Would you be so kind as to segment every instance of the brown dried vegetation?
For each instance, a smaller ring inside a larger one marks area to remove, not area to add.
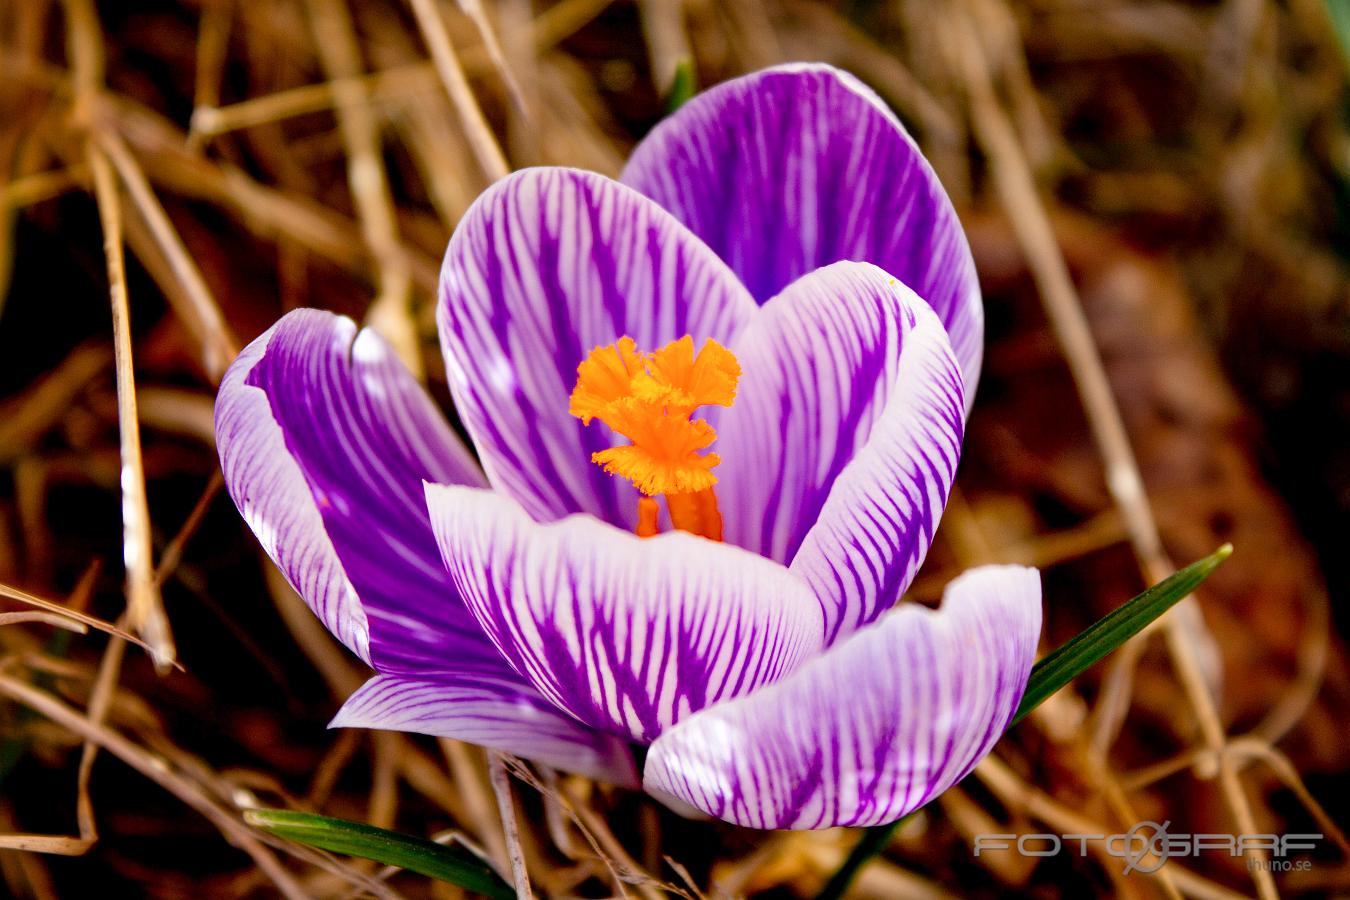
[[[15,896],[456,896],[454,888],[270,839],[242,821],[253,804],[315,810],[478,846],[508,876],[519,852],[536,891],[549,896],[813,894],[857,839],[851,832],[761,834],[677,819],[646,801],[447,741],[323,729],[362,674],[267,563],[222,493],[210,429],[213,386],[240,343],[295,306],[325,306],[367,321],[446,399],[431,318],[438,254],[472,197],[507,168],[548,162],[617,173],[629,145],[658,119],[677,61],[692,55],[703,84],[784,59],[823,59],[852,70],[886,96],[919,137],[968,223],[990,311],[988,359],[955,498],[913,596],[930,601],[961,568],[994,560],[1044,568],[1048,645],[1056,644],[1172,568],[1232,540],[1238,552],[1200,594],[1021,724],[969,780],[910,822],[856,883],[857,896],[1270,896],[1350,891],[1339,802],[1350,766],[1345,719],[1350,682],[1323,571],[1342,589],[1350,491],[1350,315],[1346,245],[1350,192],[1344,65],[1320,1],[1022,0],[861,1],[835,5],[805,0],[498,0],[145,0],[133,3],[27,0],[0,4],[0,580],[0,736],[0,870]],[[1190,832],[1321,831],[1328,836],[1310,871],[1271,875],[1218,855],[1172,861],[1155,876],[1124,876],[1111,858],[971,856],[975,833],[1124,830],[1144,818]]]

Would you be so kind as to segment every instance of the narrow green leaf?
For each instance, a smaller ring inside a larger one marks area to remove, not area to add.
[[[1348,65],[1350,65],[1350,0],[1325,0],[1326,6],[1334,32],[1340,44],[1344,56]]]
[[[1137,634],[1195,589],[1232,553],[1231,545],[1226,544],[1213,554],[1186,567],[1132,599],[1041,659],[1033,668],[1022,700],[1011,724],[1015,724],[1070,681]]]
[[[892,838],[902,823],[915,814],[914,812],[895,822],[864,829],[862,836],[853,847],[848,856],[827,882],[818,896],[818,900],[836,900],[844,895],[859,871],[890,844]]]
[[[674,112],[692,98],[697,91],[697,78],[692,60],[686,57],[678,61],[669,91],[666,100],[666,110],[668,114]]]
[[[1232,545],[1225,544],[1213,554],[1186,567],[1127,602],[1040,660],[1033,668],[1023,697],[1009,727],[1013,726],[1067,683],[1137,634],[1198,587],[1232,552]],[[886,847],[902,820],[868,829],[818,896],[818,900],[835,900],[843,895],[860,869]]]
[[[247,823],[273,835],[328,851],[364,858],[399,867],[476,892],[487,897],[511,900],[516,896],[514,890],[478,857],[460,847],[443,845],[424,839],[352,821],[296,811],[265,809],[245,811],[244,818]]]

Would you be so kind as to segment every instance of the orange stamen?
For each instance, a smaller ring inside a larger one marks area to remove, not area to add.
[[[675,528],[702,535],[716,541],[722,541],[722,520],[715,492],[710,488],[695,493],[667,494],[666,499],[672,523]]]
[[[634,532],[640,537],[651,537],[659,532],[659,506],[654,499],[645,496],[638,499],[638,523]]]
[[[657,507],[651,497],[664,494],[674,527],[720,541],[721,519],[713,487],[718,478],[710,471],[721,461],[715,453],[704,453],[717,437],[707,420],[690,418],[695,408],[705,405],[731,406],[741,370],[734,354],[710,338],[695,355],[692,337],[687,335],[650,353],[639,352],[634,341],[626,335],[611,345],[596,347],[578,367],[578,380],[569,400],[569,412],[588,425],[597,418],[631,442],[596,453],[591,458],[609,473],[629,479],[645,496],[640,499],[638,533],[647,536],[657,533]]]

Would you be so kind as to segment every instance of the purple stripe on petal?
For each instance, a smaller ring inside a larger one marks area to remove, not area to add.
[[[622,442],[600,424],[587,428],[568,413],[568,399],[577,379],[577,366],[593,348],[630,335],[642,350],[652,350],[689,333],[699,345],[708,337],[728,345],[756,306],[743,287],[719,259],[663,209],[633,190],[597,174],[568,169],[537,168],[520,171],[495,184],[477,200],[451,238],[442,269],[438,320],[450,383],[460,415],[473,438],[494,488],[519,501],[536,520],[548,521],[581,511],[629,528],[636,522],[637,493],[626,481],[609,476],[591,461],[591,454]]]
[[[623,740],[591,729],[557,709],[526,684],[485,673],[466,671],[438,673],[424,678],[378,675],[363,684],[345,703],[329,727],[352,727],[402,731],[452,738],[514,754],[552,767],[628,787],[639,785],[631,752]]]
[[[640,142],[620,179],[662,204],[724,259],[762,303],[804,274],[839,260],[870,261],[908,285],[935,309],[947,329],[973,397],[982,358],[983,308],[970,249],[947,195],[918,148],[880,98],[851,75],[820,63],[774,67],[719,85],[695,97]]]
[[[736,405],[723,416],[717,450],[721,456],[719,492],[728,541],[785,563],[811,586],[825,611],[827,644],[878,617],[900,599],[927,552],[954,480],[964,428],[962,376],[943,329],[931,309],[904,285],[869,263],[835,263],[800,279],[766,305],[734,345],[745,372]]]
[[[374,331],[359,331],[351,319],[316,310],[298,310],[287,315],[243,351],[224,377],[216,405],[216,436],[227,488],[264,548],[327,627],[360,657],[382,672],[412,672],[443,667],[447,658],[476,660],[503,673],[511,672],[457,595],[444,568],[427,519],[422,491],[423,478],[482,485],[482,474],[427,395]]]
[[[911,582],[932,541],[955,477],[964,427],[962,375],[939,322],[901,286],[895,286],[908,297],[899,357],[891,390],[862,444],[839,472],[791,561],[790,569],[809,583],[824,606],[827,621],[826,644],[876,619],[898,601]]]
[[[929,372],[914,361],[941,351],[946,342],[941,326],[925,303],[893,277],[869,263],[840,262],[805,275],[764,306],[734,347],[744,372],[736,405],[722,416],[717,449],[722,458],[718,491],[729,541],[779,561],[791,563],[822,512],[840,476],[854,461],[885,453],[885,469],[873,485],[886,515],[899,521],[902,506],[916,506],[914,495],[934,489],[940,498],[932,515],[940,514],[955,469],[962,430],[960,376],[948,350],[940,384],[925,383]],[[859,604],[869,611],[893,603],[921,558],[934,522],[905,521],[903,534],[892,528],[877,564],[899,578],[886,592],[875,590]],[[901,451],[917,449],[881,444],[890,434],[922,445],[943,462],[935,485],[928,485],[928,473]],[[897,488],[883,482],[906,462],[915,475],[905,492],[887,498],[881,492]],[[910,414],[917,399],[921,412],[954,422],[948,433],[937,433]],[[848,599],[828,588],[820,596],[832,607]],[[869,534],[887,525],[879,519],[862,524]],[[830,608],[826,616],[832,623],[847,611]]]
[[[748,827],[801,829],[882,824],[902,817],[961,780],[986,755],[1011,721],[1033,665],[1041,620],[1039,576],[1034,570],[1008,566],[974,569],[951,584],[939,611],[908,604],[854,635],[780,681],[753,694],[694,714],[664,733],[651,747],[644,773],[644,789],[659,796],[670,796],[727,821]]]
[[[447,565],[468,605],[506,658],[552,702],[594,727],[648,742],[678,720],[705,707],[751,691],[784,675],[819,650],[822,621],[817,602],[803,583],[782,566],[735,547],[677,531],[643,539],[581,514],[545,525],[534,523],[516,502],[486,491],[428,484],[426,490],[432,523]]]

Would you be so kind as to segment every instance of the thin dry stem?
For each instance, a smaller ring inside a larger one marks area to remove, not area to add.
[[[1111,834],[1115,830],[1103,823],[1096,822],[1056,801],[1042,791],[1019,778],[997,758],[989,756],[977,766],[976,774],[1004,803],[1066,834]],[[1170,860],[1164,865],[1182,895],[1202,900],[1233,900],[1242,896],[1189,871]],[[1103,855],[1102,864],[1119,866],[1122,860],[1106,853],[1104,848],[1095,846],[1101,842],[1089,842],[1090,849]],[[1143,865],[1138,871],[1156,878],[1160,872],[1148,873],[1145,868],[1158,860],[1152,854],[1138,861]]]
[[[110,131],[98,131],[96,136],[99,146],[116,169],[134,205],[180,281],[190,305],[180,306],[178,313],[202,348],[202,364],[209,377],[218,382],[228,365],[238,353],[239,348],[208,286],[153,190],[141,167],[133,157],[120,136]]]
[[[128,620],[130,627],[142,635],[151,649],[158,668],[164,668],[174,660],[175,650],[162,599],[153,578],[153,548],[140,438],[132,358],[132,347],[122,247],[120,207],[110,167],[100,151],[91,144],[88,151],[88,163],[93,173],[103,227],[112,300],[115,356],[122,455],[122,483],[124,535],[124,560],[127,576]]]
[[[80,187],[88,181],[89,175],[87,168],[80,163],[66,167],[25,176],[11,181],[0,190],[0,206],[9,211],[14,211],[52,199]]]
[[[612,869],[616,864],[632,875],[627,877],[644,897],[655,900],[661,896],[658,887],[663,884],[646,872],[632,857],[613,833],[604,819],[582,800],[576,797],[567,781],[560,781],[560,792],[556,795],[564,810],[573,817],[584,837]],[[622,882],[626,877],[616,871],[616,877]],[[535,789],[543,791],[542,785],[534,783]]]
[[[613,4],[614,0],[560,0],[541,13],[535,21],[534,30],[536,45],[541,50],[555,45],[581,28]]]
[[[111,351],[101,343],[86,343],[78,346],[51,372],[26,391],[23,397],[0,408],[0,463],[10,462],[27,451],[51,429],[60,423],[69,406],[107,366],[113,357]]]
[[[462,742],[442,737],[438,742],[452,777],[465,813],[464,821],[472,823],[478,837],[483,843],[490,857],[501,871],[509,871],[511,864],[508,849],[503,832],[499,827],[499,816],[493,812],[494,800],[480,774],[483,770],[482,764],[475,762],[474,755],[477,751]]]
[[[92,174],[102,227],[111,298],[121,451],[121,476],[124,558],[130,627],[142,635],[151,648],[157,667],[164,669],[174,660],[175,649],[162,601],[153,579],[153,551],[140,438],[132,357],[132,344],[123,251],[121,207],[110,166],[92,135],[85,142],[85,162]],[[103,54],[99,24],[90,0],[70,0],[66,3],[68,44],[74,70],[78,119],[91,126],[103,78]]]
[[[378,827],[391,828],[397,818],[398,802],[397,758],[400,750],[397,737],[390,732],[374,731],[370,735],[373,746],[373,767],[372,784],[368,799],[367,821]]]
[[[360,79],[362,64],[356,34],[344,0],[309,0],[310,19],[320,60],[329,78],[334,79],[337,117],[346,151],[348,182],[356,206],[365,242],[378,268],[378,292],[367,314],[371,326],[389,342],[400,359],[420,379],[425,377],[412,308],[411,276],[406,258],[400,252],[395,208],[384,167],[379,126],[372,113],[364,83]]]
[[[36,596],[9,585],[0,584],[0,596],[41,609],[52,615],[65,618],[135,644],[150,653],[154,653],[150,645],[124,630],[105,621],[59,604]]]
[[[643,32],[646,39],[649,53],[652,79],[661,93],[668,93],[673,83],[679,65],[685,61],[692,61],[693,57],[684,21],[684,0],[640,0],[639,5],[642,17]]]
[[[189,143],[232,132],[334,108],[351,85],[362,89],[366,102],[375,105],[406,102],[425,93],[441,81],[434,61],[418,61],[390,67],[366,74],[299,86],[221,106],[200,106],[194,109],[190,125]],[[531,30],[535,51],[541,53],[550,49],[582,27],[611,4],[614,0],[564,0],[543,11],[534,22]],[[53,188],[50,183],[62,184],[65,177],[74,177],[72,169],[72,176],[47,172],[8,185],[12,202],[22,206],[40,199]],[[473,47],[467,49],[458,57],[465,73],[480,73],[493,61]]]
[[[203,4],[197,43],[193,104],[195,109],[218,106],[220,100],[220,90],[228,55],[228,48],[234,0],[207,0]],[[201,150],[201,142],[197,133],[189,137],[189,148],[195,151]]]
[[[224,486],[223,476],[220,471],[215,471],[179,531],[165,546],[154,574],[156,583],[162,586],[178,567],[182,560],[184,550],[188,542],[200,527],[210,506]]]
[[[360,89],[365,102],[373,104],[401,100],[407,95],[419,94],[438,82],[433,62],[419,62],[367,74],[305,85],[251,98],[221,107],[199,107],[194,110],[190,125],[190,134],[203,139],[330,109],[339,104],[339,97],[354,87]]]
[[[429,50],[443,85],[461,119],[461,123],[481,169],[488,180],[494,181],[506,176],[510,168],[471,90],[452,43],[445,24],[433,0],[408,0]]]
[[[25,611],[0,614],[0,626],[28,623],[33,622],[46,624],[79,634],[87,634],[88,630],[86,626],[63,615],[41,611]]]
[[[25,851],[66,856],[80,856],[87,852],[95,843],[91,840],[62,836],[27,834],[0,834],[0,849]]]
[[[89,701],[87,713],[91,726],[101,726],[104,722],[113,698],[125,653],[126,642],[114,639],[110,641],[99,667]],[[81,836],[91,840],[97,840],[97,828],[89,792],[89,785],[98,751],[98,744],[87,738],[82,749],[77,776],[77,818]]]
[[[991,161],[995,185],[1036,280],[1049,318],[1077,383],[1098,448],[1105,462],[1108,488],[1121,510],[1147,581],[1158,582],[1175,570],[1164,552],[1129,438],[1063,256],[1057,244],[1017,135],[997,98],[971,14],[966,7],[953,19],[961,67],[969,95],[975,132]],[[1179,607],[1162,620],[1173,660],[1209,748],[1219,751],[1226,738],[1197,654],[1197,642],[1208,639],[1197,625],[1193,598],[1188,598],[1189,612]],[[1249,802],[1231,765],[1221,753],[1220,776],[1223,794],[1238,827],[1244,833],[1257,833]],[[1255,864],[1251,875],[1263,900],[1279,896],[1272,874]],[[1260,853],[1248,852],[1253,862],[1262,859]]]
[[[523,114],[527,109],[519,83],[505,58],[493,24],[480,0],[457,0],[459,7],[473,23],[483,41],[483,46],[491,65],[502,79],[513,104]]]
[[[502,753],[495,751],[488,751],[488,767],[490,782],[496,796],[498,813],[501,821],[514,884],[518,897],[522,900],[532,900],[533,895],[525,862],[507,768]]]
[[[172,771],[159,760],[111,729],[94,723],[54,697],[8,675],[0,674],[0,693],[32,709],[67,729],[107,750],[148,778],[166,789],[207,818],[239,847],[251,856],[260,869],[268,875],[281,893],[292,900],[302,900],[308,896],[275,857],[242,822],[220,808],[194,784]]]

